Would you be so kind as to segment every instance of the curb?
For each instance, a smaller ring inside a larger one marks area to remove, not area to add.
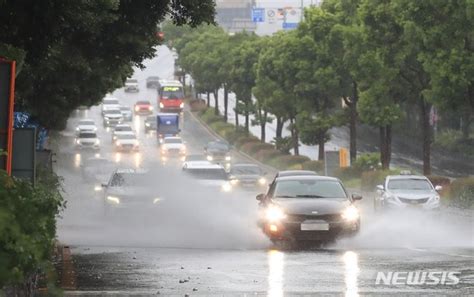
[[[276,174],[279,170],[271,166],[265,164],[256,159],[249,155],[239,150],[233,149],[232,150],[233,152],[237,154],[241,157],[249,160],[254,163],[258,164],[261,167],[266,171],[267,171],[267,174],[272,174],[270,173]],[[223,141],[228,142],[228,141],[213,130],[201,119],[197,116],[191,111],[190,110],[186,110],[186,112],[190,114],[193,118],[201,124],[201,126],[205,128],[209,134],[218,139]]]

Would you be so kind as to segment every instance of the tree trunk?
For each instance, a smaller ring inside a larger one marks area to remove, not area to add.
[[[261,142],[264,143],[266,142],[266,125],[268,112],[266,111],[262,111],[264,112],[260,112],[261,116],[260,122],[261,134]]]
[[[284,122],[281,117],[277,117],[276,120],[277,121],[276,126],[276,138],[282,138],[282,134],[284,123]]]
[[[215,115],[219,115],[219,109],[218,94],[218,90],[217,88],[214,92],[215,109],[215,112],[214,110]]]
[[[465,108],[465,109],[462,115],[462,126],[461,124],[462,137],[465,141],[466,140],[469,138],[470,134],[470,129],[471,121],[472,121],[470,112],[469,108]]]
[[[356,160],[357,156],[357,127],[358,115],[357,110],[358,94],[357,83],[353,82],[352,96],[350,106],[349,104],[350,112],[350,161],[352,165],[355,160]]]
[[[323,134],[319,135],[318,144],[318,160],[323,161],[325,158],[325,133],[321,133]]]
[[[249,108],[248,106],[249,104],[247,99],[245,102],[245,129],[248,134],[249,131],[250,125],[249,112]]]
[[[228,120],[228,93],[227,86],[228,85],[224,84],[224,121],[227,122]]]
[[[234,109],[235,115],[235,122],[236,130],[239,126],[239,113],[237,107],[237,103],[236,104],[236,105]],[[239,102],[237,100],[236,100],[236,102]]]
[[[210,107],[210,92],[207,92],[207,107]]]
[[[423,151],[423,175],[431,175],[431,152],[432,132],[432,128],[430,124],[430,113],[432,105],[428,103],[422,98],[419,101],[421,116],[420,118],[422,122],[422,131],[423,145],[422,143]]]
[[[390,167],[391,155],[391,146],[392,134],[391,127],[392,126],[388,125],[387,126],[379,127],[380,139],[380,158],[382,165],[382,169],[387,171]]]
[[[299,137],[298,130],[297,130],[294,118],[290,118],[290,123],[291,127],[290,132],[291,130],[291,136],[293,145],[294,155],[299,155]]]

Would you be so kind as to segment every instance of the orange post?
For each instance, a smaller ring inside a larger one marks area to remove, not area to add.
[[[348,167],[348,154],[347,149],[343,148],[342,147],[339,151],[339,160],[340,166],[341,168]]]

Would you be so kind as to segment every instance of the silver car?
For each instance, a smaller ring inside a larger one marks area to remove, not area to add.
[[[440,197],[438,192],[443,188],[440,186],[434,186],[427,177],[415,175],[392,175],[386,177],[383,185],[378,185],[377,188],[378,195],[374,201],[374,206],[376,210],[401,209],[417,209],[430,210],[439,209],[440,205]]]

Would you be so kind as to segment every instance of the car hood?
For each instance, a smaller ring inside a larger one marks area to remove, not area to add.
[[[120,145],[125,145],[129,144],[134,145],[138,144],[138,141],[134,139],[120,139],[122,140],[117,140],[118,143],[120,143]]]
[[[106,110],[115,108],[119,108],[119,105],[115,104],[107,104],[103,105],[103,110]]]
[[[97,130],[96,126],[94,125],[79,125],[78,128],[80,130],[86,131],[85,130],[93,131]]]
[[[348,199],[344,198],[278,198],[276,199],[272,199],[273,203],[279,206],[283,209],[285,213],[289,214],[300,215],[321,215],[341,213],[344,209],[348,207],[351,203]]]
[[[163,148],[168,150],[171,149],[184,149],[185,146],[182,144],[163,144],[162,146]]]
[[[109,119],[113,119],[122,118],[122,115],[120,114],[107,114],[103,116],[105,117],[103,118]]]
[[[424,191],[410,190],[389,190],[388,193],[395,196],[407,199],[414,199],[414,200],[418,199],[422,199],[430,197],[436,194],[436,192],[427,190],[428,191],[422,190]]]
[[[81,143],[94,143],[99,139],[97,138],[80,138],[77,140]]]
[[[238,180],[257,180],[261,178],[262,177],[261,175],[253,174],[232,174],[231,177]]]
[[[116,196],[120,198],[126,197],[134,198],[134,197],[138,198],[143,197],[152,197],[157,195],[153,192],[151,188],[147,187],[134,186],[132,187],[114,187],[109,189],[106,194],[108,196]]]
[[[228,150],[212,149],[207,149],[207,153],[210,154],[228,154],[229,152]]]

